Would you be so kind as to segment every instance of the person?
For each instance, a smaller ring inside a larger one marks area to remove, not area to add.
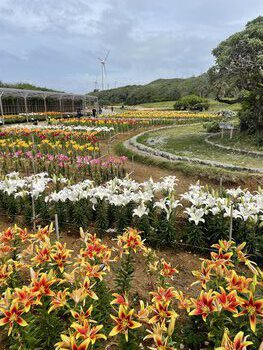
[[[82,115],[81,110],[82,109],[78,107],[77,110],[77,118],[80,118]]]
[[[113,112],[114,111],[114,107],[112,105],[111,107],[111,111]]]
[[[101,114],[102,114],[102,109],[100,105],[98,113]]]
[[[92,117],[95,118],[96,118],[96,112],[97,112],[95,108],[93,108],[92,111]]]

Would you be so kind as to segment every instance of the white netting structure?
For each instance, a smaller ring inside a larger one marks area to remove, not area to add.
[[[0,115],[27,113],[46,113],[50,111],[55,111],[63,113],[70,113],[76,111],[77,108],[85,109],[90,108],[98,103],[98,98],[95,96],[60,92],[56,92],[36,90],[17,89],[0,87]]]

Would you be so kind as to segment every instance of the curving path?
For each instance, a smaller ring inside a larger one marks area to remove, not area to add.
[[[129,139],[124,142],[124,146],[129,149],[145,156],[157,157],[159,159],[166,159],[172,162],[183,161],[191,163],[195,163],[203,165],[213,166],[225,169],[239,171],[244,171],[252,173],[258,173],[263,174],[263,168],[244,167],[231,164],[225,164],[220,162],[209,160],[201,159],[193,157],[189,157],[181,156],[173,154],[150,147],[140,143],[137,140],[138,138],[154,131],[178,127],[182,126],[180,125],[174,126],[157,128],[146,131],[136,135]]]

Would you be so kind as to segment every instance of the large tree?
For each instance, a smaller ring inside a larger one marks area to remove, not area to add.
[[[244,30],[233,35],[224,41],[220,43],[218,47],[213,50],[213,54],[216,59],[216,65],[210,71],[210,77],[217,79],[219,88],[217,98],[219,101],[231,103],[244,101],[243,106],[243,113],[241,113],[241,128],[248,129],[253,132],[258,132],[262,143],[263,141],[263,17],[260,16],[252,21],[248,22]],[[228,100],[224,98],[225,91],[233,86],[238,92],[239,96],[234,100]]]

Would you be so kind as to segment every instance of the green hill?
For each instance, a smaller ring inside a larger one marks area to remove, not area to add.
[[[156,80],[144,85],[130,85],[113,89],[95,92],[91,93],[98,96],[101,103],[104,104],[125,104],[132,105],[146,103],[166,101],[174,101],[183,96],[190,94],[194,94],[205,97],[214,97],[213,86],[209,83],[208,74],[205,73],[199,76],[187,78],[161,79]]]

